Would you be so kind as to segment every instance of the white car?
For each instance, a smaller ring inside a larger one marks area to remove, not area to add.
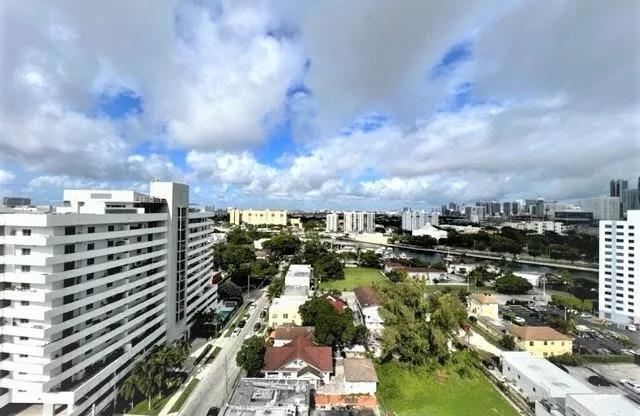
[[[520,317],[515,317],[513,321],[518,324],[525,324],[526,322],[526,320],[524,318]]]
[[[640,382],[633,380],[629,379],[629,380],[625,379],[621,379],[620,382],[625,388],[637,394],[640,394]]]
[[[591,314],[587,313],[581,313],[580,316],[580,318],[585,319],[591,318]]]
[[[231,337],[235,337],[238,336],[242,329],[240,327],[236,327],[233,331],[231,335]]]
[[[630,324],[626,326],[626,329],[630,331],[635,332],[637,331],[637,327],[635,326],[636,325]]]

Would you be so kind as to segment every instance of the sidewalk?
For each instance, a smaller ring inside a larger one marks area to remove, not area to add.
[[[171,413],[170,412],[173,406],[178,400],[191,381],[195,379],[201,380],[199,376],[203,373],[207,366],[212,366],[215,359],[205,366],[201,365],[198,367],[193,369],[192,372],[186,380],[167,402],[163,408],[158,414],[158,416],[166,416],[170,414],[177,414],[177,412]],[[213,353],[216,347],[222,348],[226,345],[228,338],[223,337],[222,334],[217,338],[213,339],[202,344],[194,350],[190,352],[190,358],[197,358],[208,344],[212,346],[209,354]]]

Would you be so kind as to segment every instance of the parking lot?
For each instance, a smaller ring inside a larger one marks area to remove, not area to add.
[[[640,403],[640,395],[632,393],[628,390],[622,387],[620,380],[623,379],[640,380],[640,366],[635,364],[621,363],[610,363],[606,364],[590,364],[579,367],[566,367],[569,373],[576,378],[582,381],[599,394],[621,394],[632,400]],[[595,385],[589,382],[589,378],[594,376],[600,376],[610,382],[611,386],[605,386]]]

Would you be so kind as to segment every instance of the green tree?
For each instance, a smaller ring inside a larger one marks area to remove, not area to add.
[[[524,294],[531,290],[532,286],[527,280],[509,273],[497,279],[494,286],[497,292],[504,294]]]
[[[263,244],[263,247],[270,250],[272,254],[277,258],[281,258],[286,255],[292,255],[297,253],[301,246],[300,239],[292,234],[293,233],[287,231],[279,233]]]
[[[360,266],[365,267],[374,268],[378,269],[382,267],[382,261],[381,256],[373,251],[368,250],[361,253],[360,256]]]
[[[273,300],[273,299],[281,296],[284,290],[284,279],[282,278],[277,278],[272,280],[268,287],[267,291],[267,295],[269,300]]]
[[[264,338],[258,336],[254,336],[244,341],[239,351],[236,356],[236,363],[247,372],[250,377],[258,374],[264,365],[264,355],[266,350],[266,346]]]
[[[361,339],[361,329],[357,330],[354,324],[353,319],[352,311],[348,308],[341,312],[337,311],[325,298],[312,298],[300,306],[299,310],[304,326],[315,326],[315,340],[320,345],[334,346],[339,345],[352,345]]]
[[[136,377],[132,374],[124,380],[123,384],[120,387],[120,393],[125,401],[130,401],[130,408],[133,408],[133,400],[136,395],[138,391],[138,381]]]
[[[315,277],[321,281],[332,280],[340,280],[344,279],[344,266],[335,253],[326,253],[317,259],[315,263],[313,263]]]
[[[219,285],[218,290],[218,296],[223,300],[231,300],[242,301],[243,297],[243,291],[239,286],[228,280]]]
[[[585,312],[591,312],[593,308],[593,303],[589,300],[582,300],[574,296],[568,295],[561,295],[553,294],[551,303],[562,308],[567,309],[574,309],[578,311]]]
[[[278,264],[274,262],[263,259],[259,259],[254,262],[251,267],[250,277],[253,279],[262,280],[269,280],[278,273]]]
[[[507,350],[512,351],[516,349],[516,344],[514,335],[510,335],[506,334],[506,335],[502,336],[498,342],[498,344],[502,347]]]

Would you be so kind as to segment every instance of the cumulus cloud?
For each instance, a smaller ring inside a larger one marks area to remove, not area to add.
[[[8,183],[14,180],[15,179],[15,175],[11,172],[6,170],[0,169],[0,185],[3,185]]]

